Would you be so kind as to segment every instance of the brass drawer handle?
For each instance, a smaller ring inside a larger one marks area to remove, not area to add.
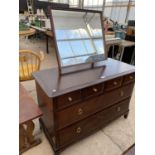
[[[120,93],[121,98],[122,97],[124,96],[124,92],[122,90]]]
[[[119,107],[117,107],[117,112],[120,112],[121,110],[121,108]]]
[[[97,88],[93,88],[93,91],[96,92],[99,90]]]
[[[115,85],[119,84],[115,81],[113,83],[113,85],[117,86]]]
[[[79,127],[76,129],[76,133],[81,133],[82,129],[81,131],[81,127]]]
[[[129,76],[130,80],[134,79],[133,78],[133,76]]]
[[[78,110],[78,115],[82,115],[83,113],[83,111],[80,107]]]
[[[68,99],[70,102],[73,101],[72,97],[68,97]]]

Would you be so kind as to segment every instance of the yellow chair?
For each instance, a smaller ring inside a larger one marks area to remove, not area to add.
[[[41,61],[44,59],[44,55],[43,52],[41,52],[38,54],[32,51],[28,50],[20,50],[19,53],[19,80],[22,81],[33,80],[32,73],[39,70],[40,68]]]

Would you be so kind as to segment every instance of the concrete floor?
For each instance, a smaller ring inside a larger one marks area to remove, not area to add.
[[[135,100],[134,91],[130,102],[130,111],[129,115],[127,119],[125,119],[121,117],[107,126],[96,133],[84,139],[69,147],[60,154],[65,155],[119,155],[133,144],[135,140],[135,108],[134,103],[135,105]],[[20,49],[30,49],[36,52],[43,51],[45,55],[45,58],[43,62],[42,61],[41,69],[56,67],[57,65],[55,52],[53,48],[51,48],[51,44],[49,42],[49,54],[46,54],[46,45],[44,40],[31,40],[26,41],[22,39],[20,39]],[[25,155],[54,155],[53,151],[47,139],[42,131],[41,130],[40,132],[38,119],[34,120],[35,124],[35,128],[34,135],[40,138],[41,138],[42,142],[41,144],[31,149],[24,153],[22,154]],[[35,85],[34,80],[30,81],[22,82],[24,86],[30,93],[36,102],[37,104],[37,99]]]

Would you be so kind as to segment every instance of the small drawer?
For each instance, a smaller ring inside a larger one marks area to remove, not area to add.
[[[80,91],[76,91],[69,93],[66,94],[55,98],[56,99],[57,107],[56,105],[57,109],[62,109],[71,105],[74,103],[79,102],[81,99],[81,91],[79,90]]]
[[[122,85],[123,77],[118,77],[120,78],[116,78],[109,81],[105,82],[105,91],[107,91],[120,87]]]
[[[108,123],[120,116],[124,114],[128,111],[129,101],[129,99],[127,99],[113,106],[91,116],[79,122],[73,124],[63,129],[58,131],[59,140],[59,144],[61,148],[62,147],[69,144],[70,143],[74,142],[81,138],[86,136],[86,135],[90,134],[95,131],[101,128],[107,124]]]
[[[114,90],[106,93],[102,95],[94,97],[69,107],[57,112],[56,111],[57,122],[56,129],[59,130],[63,128],[87,117],[95,113],[113,105],[127,98],[130,98],[133,88],[134,85],[133,84],[129,84]]]
[[[82,96],[87,98],[88,97],[97,95],[103,92],[103,84],[98,84],[84,89],[82,91]]]
[[[123,84],[126,84],[134,82],[135,78],[135,73],[131,73],[133,74],[129,74],[125,76],[124,77]]]

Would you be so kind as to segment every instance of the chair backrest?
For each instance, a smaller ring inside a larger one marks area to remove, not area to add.
[[[32,74],[34,72],[39,70],[40,68],[41,59],[40,59],[39,55],[32,51],[28,50],[20,50],[19,53],[19,80],[22,81],[31,80],[33,79]]]

